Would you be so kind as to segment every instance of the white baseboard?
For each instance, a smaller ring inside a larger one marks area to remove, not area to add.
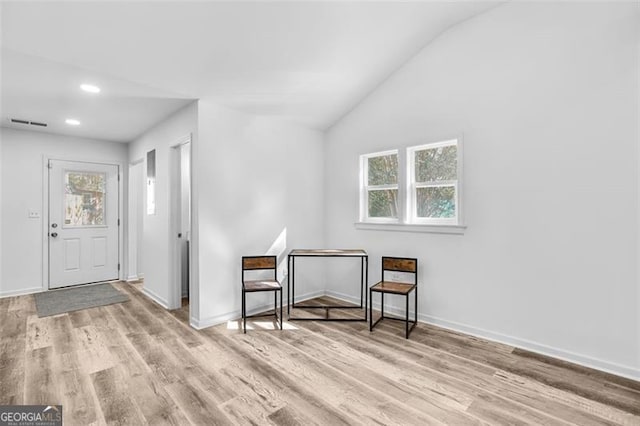
[[[483,329],[465,324],[419,313],[418,322],[435,325],[443,328],[515,347],[576,364],[638,381],[640,381],[640,369],[603,360],[574,352],[556,348],[540,343]],[[359,304],[359,298],[337,292],[329,291],[327,295],[347,302]],[[406,315],[404,309],[386,305],[384,312],[400,316]],[[379,310],[381,304],[377,302],[373,304],[373,308]],[[411,308],[414,301],[410,301]]]
[[[136,275],[133,275],[126,278],[126,282],[131,282],[138,281],[142,278]]]
[[[241,308],[230,312],[215,316],[210,317],[200,320],[192,317],[190,320],[190,325],[194,328],[199,330],[224,323],[234,319],[237,319],[241,317]],[[323,290],[296,296],[295,301],[297,303],[314,298],[323,296],[327,293]],[[247,315],[250,316],[272,309],[274,304],[269,303],[251,309],[247,311]],[[286,301],[283,299],[284,308],[286,311]]]
[[[640,369],[611,362],[566,350],[556,348],[540,343],[471,326],[464,324],[427,315],[418,314],[419,321],[455,331],[460,332],[526,350],[558,359],[580,365],[635,380],[640,382]]]
[[[8,291],[4,292],[0,292],[0,298],[11,297],[19,296],[24,295],[42,292],[46,290],[42,288],[44,287],[38,286],[40,287],[36,287],[24,289]]]
[[[143,287],[142,292],[148,297],[166,309],[170,309],[168,303],[165,299],[161,297],[151,290],[150,291],[147,287]]]

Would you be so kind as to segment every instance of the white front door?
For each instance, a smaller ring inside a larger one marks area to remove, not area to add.
[[[119,217],[118,219],[119,202],[118,165],[56,160],[49,160],[49,288],[56,288],[88,283],[118,279],[119,275],[118,237]]]

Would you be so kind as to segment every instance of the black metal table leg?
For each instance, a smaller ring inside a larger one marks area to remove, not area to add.
[[[367,318],[366,317],[367,313],[366,311],[366,307],[368,304],[369,300],[367,297],[367,293],[366,288],[368,288],[368,256],[365,256],[365,322]]]
[[[287,278],[287,313],[289,317],[290,315],[290,307],[289,309],[290,303],[290,294],[291,296],[290,287],[290,280],[291,270],[290,266],[291,260],[291,255],[288,255],[287,260],[287,267],[288,271]]]
[[[409,334],[409,295],[408,292],[405,296],[406,302],[406,316],[405,325],[406,337],[408,340]]]

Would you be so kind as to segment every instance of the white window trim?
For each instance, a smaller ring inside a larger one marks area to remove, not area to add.
[[[415,224],[407,223],[385,223],[363,222],[354,222],[355,229],[362,230],[389,231],[404,232],[429,233],[448,234],[464,234],[467,227],[464,225],[442,225],[444,224],[434,225]]]
[[[355,228],[359,230],[365,230],[415,232],[449,234],[464,234],[467,227],[464,223],[463,192],[463,139],[461,135],[456,137],[442,138],[436,142],[390,150],[360,155],[360,220],[354,223]],[[365,180],[367,176],[368,158],[379,156],[396,154],[398,158],[398,194],[399,204],[398,219],[390,218],[368,218],[368,187]],[[431,149],[457,144],[457,181],[441,181],[425,183],[414,183],[415,157],[413,153],[422,149]],[[445,219],[415,218],[415,187],[428,186],[445,186],[454,184],[456,192],[456,218]]]
[[[400,182],[394,185],[368,185],[368,159],[390,155],[396,155],[398,158],[398,179],[400,179],[401,173],[399,157],[400,155],[399,150],[396,149],[361,155],[360,158],[360,218],[362,222],[382,224],[395,224],[399,223],[402,216],[402,201],[398,206],[398,218],[386,217],[368,217],[368,193],[372,190],[377,190],[396,189],[398,192],[398,199],[402,200],[400,192],[401,188]]]

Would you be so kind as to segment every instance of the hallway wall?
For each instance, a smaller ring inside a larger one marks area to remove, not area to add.
[[[1,191],[0,221],[1,243],[0,253],[2,268],[0,272],[0,297],[41,291],[47,289],[48,283],[43,277],[43,249],[47,243],[47,237],[42,227],[47,219],[47,208],[44,204],[44,177],[47,170],[44,161],[47,156],[51,158],[116,163],[120,165],[120,172],[123,177],[123,192],[120,200],[126,200],[127,156],[127,144],[63,136],[37,132],[0,128],[0,138],[1,164],[0,175]],[[29,218],[27,213],[31,210],[38,213],[39,218]],[[124,234],[120,239],[120,254],[123,250]]]

